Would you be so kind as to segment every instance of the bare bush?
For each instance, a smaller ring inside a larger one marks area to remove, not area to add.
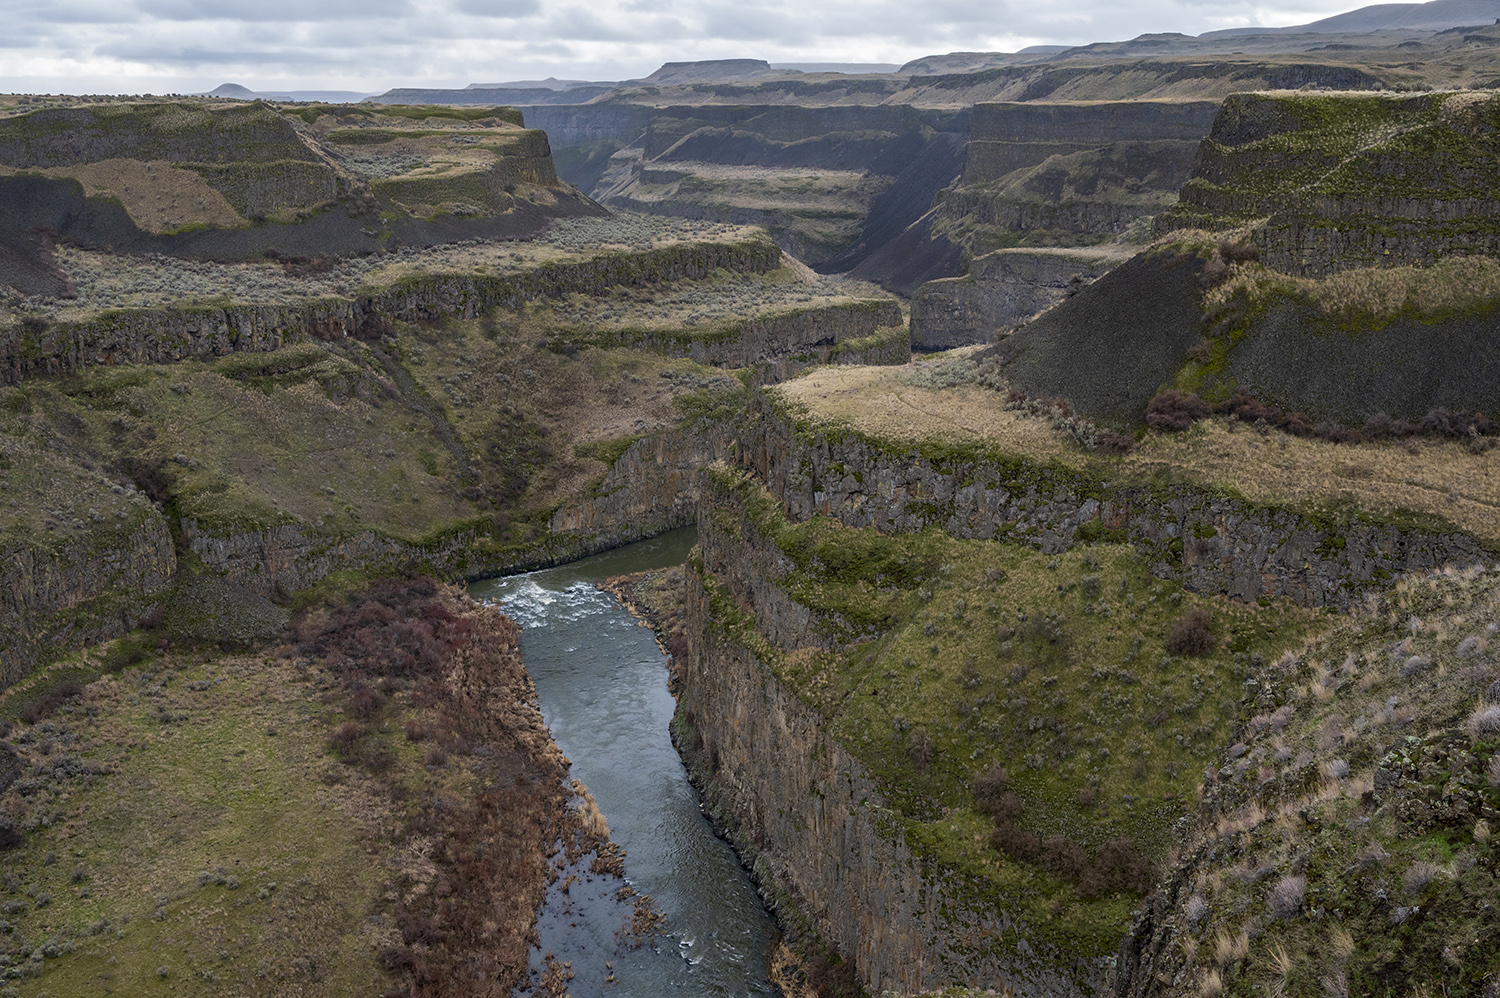
[[[1477,707],[1470,716],[1468,722],[1468,729],[1472,738],[1476,741],[1484,741],[1500,735],[1500,704],[1490,704]]]
[[[1417,861],[1410,866],[1403,876],[1403,885],[1408,895],[1414,897],[1420,895],[1429,884],[1445,875],[1445,870],[1437,864],[1427,861]]]
[[[1206,418],[1213,410],[1196,394],[1179,392],[1175,389],[1168,389],[1151,399],[1146,412],[1146,422],[1151,429],[1159,431],[1182,431],[1188,429],[1195,421]]]
[[[1171,624],[1166,646],[1167,650],[1172,654],[1196,657],[1210,654],[1217,644],[1212,631],[1210,614],[1205,608],[1196,607],[1189,610]]]
[[[1298,874],[1282,876],[1273,886],[1267,896],[1267,909],[1272,918],[1286,918],[1293,917],[1301,911],[1307,886],[1306,877]]]

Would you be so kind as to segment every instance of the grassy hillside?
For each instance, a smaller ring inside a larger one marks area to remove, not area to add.
[[[496,611],[477,607],[461,592],[420,581],[392,583],[304,608],[280,640],[237,654],[164,630],[137,634],[89,652],[0,698],[6,728],[0,812],[8,989],[19,994],[78,994],[93,990],[205,995],[375,992],[412,995],[502,994],[525,978],[532,928],[552,861],[575,860],[605,844],[567,803],[566,763],[551,743],[517,652],[517,629]]]
[[[1320,993],[1331,995],[1401,995],[1433,990],[1477,994],[1490,982],[1500,942],[1490,912],[1495,892],[1493,828],[1500,803],[1500,764],[1495,753],[1500,726],[1493,647],[1497,604],[1494,572],[1449,572],[1404,581],[1327,634],[1278,660],[1253,714],[1239,728],[1233,745],[1213,759],[1204,788],[1205,803],[1180,866],[1154,906],[1154,920],[1131,945],[1140,956],[1126,993],[1225,995]]]
[[[1316,624],[1318,614],[1287,604],[1255,606],[1193,596],[1153,578],[1130,546],[1100,544],[1053,557],[1015,543],[954,540],[938,529],[892,537],[818,518],[795,524],[784,519],[774,499],[748,478],[725,472],[717,481],[736,501],[717,515],[732,519],[741,507],[757,536],[767,538],[791,567],[779,586],[811,611],[830,648],[781,653],[755,630],[755,610],[739,608],[711,575],[704,576],[715,622],[749,647],[823,717],[823,728],[873,772],[909,845],[930,861],[961,876],[967,897],[1023,916],[1032,942],[1064,964],[1112,954],[1135,905],[1168,855],[1173,824],[1190,812],[1202,751],[1225,740],[1238,713],[1242,681]],[[1191,625],[1205,629],[1199,644],[1172,637]]]

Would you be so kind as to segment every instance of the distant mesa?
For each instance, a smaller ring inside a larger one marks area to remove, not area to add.
[[[666,63],[639,82],[651,84],[675,84],[712,81],[717,82],[731,82],[778,74],[767,61],[756,59],[724,59]]]
[[[334,90],[264,91],[255,91],[239,84],[227,82],[202,96],[244,100],[264,99],[268,100],[330,103],[356,103],[370,96],[367,92]]]
[[[1250,27],[1207,32],[1200,36],[1204,38],[1238,35],[1301,33],[1347,33],[1396,30],[1439,31],[1451,28],[1493,24],[1500,15],[1500,0],[1432,0],[1426,3],[1394,3],[1369,6],[1302,25],[1277,28]]]
[[[849,75],[888,74],[896,73],[900,68],[899,64],[887,63],[831,63],[771,63],[771,68],[779,72],[822,73],[837,73]]]
[[[540,89],[559,91],[566,91],[582,87],[613,87],[618,85],[617,81],[558,80],[552,76],[544,80],[530,80],[489,83],[473,83],[464,88],[470,90],[485,90],[508,89],[517,90]]]

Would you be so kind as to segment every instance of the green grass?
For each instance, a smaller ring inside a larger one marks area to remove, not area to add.
[[[32,755],[49,743],[104,771],[98,775],[47,779],[43,790],[6,799],[7,814],[40,824],[20,848],[0,856],[0,867],[16,884],[0,901],[26,910],[6,917],[16,926],[5,947],[12,956],[54,938],[71,952],[45,962],[41,980],[18,980],[23,993],[78,994],[104,989],[121,993],[228,994],[294,983],[340,993],[377,989],[383,978],[368,954],[381,934],[366,918],[387,874],[366,852],[389,831],[390,806],[324,754],[322,741],[329,719],[308,674],[252,659],[168,660],[104,680],[76,707],[67,707],[33,730],[22,751]],[[194,692],[192,684],[215,684]]]
[[[1071,887],[990,848],[991,820],[977,811],[972,781],[991,767],[1004,767],[1025,804],[1023,826],[1043,836],[1062,834],[1089,848],[1126,836],[1159,862],[1166,857],[1172,825],[1191,811],[1205,756],[1225,742],[1240,714],[1245,680],[1320,624],[1320,614],[1282,602],[1253,606],[1185,593],[1178,584],[1153,579],[1134,548],[1119,544],[1084,545],[1056,557],[1003,541],[959,541],[934,528],[917,534],[883,535],[820,518],[792,525],[761,487],[730,472],[717,472],[716,486],[733,501],[719,503],[714,528],[736,534],[750,526],[794,566],[778,583],[794,601],[809,608],[832,651],[782,654],[755,632],[755,623],[714,579],[706,579],[714,621],[767,662],[798,696],[824,716],[824,729],[873,771],[909,842],[926,857],[960,874],[975,899],[1025,913],[1025,921],[1050,942],[1102,956],[1114,950],[1135,902],[1128,894],[1083,901]],[[1169,654],[1163,645],[1172,623],[1193,607],[1206,609],[1213,621],[1217,650],[1202,659]],[[930,762],[921,759],[920,743],[930,745]],[[1079,797],[1091,787],[1092,804]]]

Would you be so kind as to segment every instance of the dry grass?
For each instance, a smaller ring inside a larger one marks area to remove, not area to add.
[[[160,234],[192,225],[232,227],[248,224],[219,192],[209,185],[198,172],[164,161],[144,161],[128,159],[112,159],[76,166],[27,170],[51,177],[77,179],[83,184],[85,196],[105,196],[119,199],[132,221],[143,231]],[[12,175],[20,171],[0,165],[0,176]]]
[[[103,308],[159,306],[186,301],[223,298],[254,303],[294,303],[328,297],[350,297],[362,289],[383,287],[409,276],[429,274],[504,276],[551,263],[577,262],[606,254],[641,251],[700,241],[719,242],[764,238],[763,231],[754,227],[619,213],[609,218],[560,219],[548,231],[524,242],[465,241],[432,247],[402,247],[395,252],[331,261],[316,273],[305,273],[274,262],[219,263],[153,255],[120,255],[74,247],[59,247],[56,262],[76,287],[77,299],[25,299],[25,309],[65,321],[78,321]],[[197,196],[168,185],[162,195],[171,212],[186,212]],[[198,176],[177,168],[156,171],[177,185],[180,175]],[[133,161],[121,161],[121,176],[130,176]],[[132,196],[140,193],[132,182]]]
[[[1228,278],[1206,295],[1205,311],[1213,315],[1238,295],[1245,295],[1253,308],[1267,305],[1276,299],[1293,298],[1308,302],[1330,321],[1363,328],[1376,327],[1402,315],[1431,320],[1472,308],[1477,304],[1500,299],[1500,261],[1487,257],[1452,257],[1428,267],[1385,267],[1352,269],[1322,278],[1299,278],[1276,273],[1254,263],[1233,268]]]
[[[1046,422],[1001,409],[997,393],[974,384],[962,384],[949,388],[930,388],[913,384],[913,374],[947,359],[970,359],[983,348],[970,346],[934,358],[918,359],[905,366],[877,367],[840,366],[817,369],[802,378],[776,387],[774,391],[791,403],[803,406],[818,420],[846,424],[859,431],[884,440],[919,442],[924,440],[977,441],[992,442],[1003,450],[1065,460],[1073,454],[1072,444]]]
[[[1165,473],[1212,488],[1230,488],[1252,501],[1314,512],[1331,506],[1362,508],[1384,516],[1414,512],[1439,517],[1484,540],[1500,542],[1500,448],[1476,455],[1457,442],[1423,438],[1394,443],[1349,445],[1294,437],[1274,431],[1264,435],[1241,423],[1220,419],[1201,421],[1185,433],[1149,434],[1127,455],[1112,457],[1087,452],[1045,421],[1004,409],[996,393],[973,385],[939,388],[911,384],[910,371],[941,358],[926,358],[904,368],[826,367],[775,389],[788,401],[805,406],[812,419],[846,425],[880,439],[898,441],[986,442],[1001,451],[1055,461],[1080,469],[1092,467],[1113,482]],[[981,348],[965,348],[939,357],[972,357]]]
[[[392,930],[363,917],[383,903],[386,858],[397,868],[421,862],[420,856],[397,843],[398,817],[376,782],[322,756],[328,721],[309,674],[287,662],[245,656],[204,660],[191,654],[168,654],[138,672],[104,678],[88,688],[79,704],[30,729],[22,757],[34,765],[69,754],[88,756],[106,769],[105,775],[70,779],[27,799],[14,786],[2,803],[13,819],[51,818],[0,862],[33,896],[50,895],[52,904],[12,918],[27,937],[73,939],[72,953],[48,962],[46,988],[54,994],[83,994],[105,986],[121,993],[225,995],[297,987],[336,993],[374,993],[384,978],[369,954],[392,941]],[[84,870],[83,889],[69,883],[74,868]],[[162,724],[157,707],[182,720]],[[81,739],[65,749],[62,730]],[[9,736],[14,744],[29,732],[23,727]]]

